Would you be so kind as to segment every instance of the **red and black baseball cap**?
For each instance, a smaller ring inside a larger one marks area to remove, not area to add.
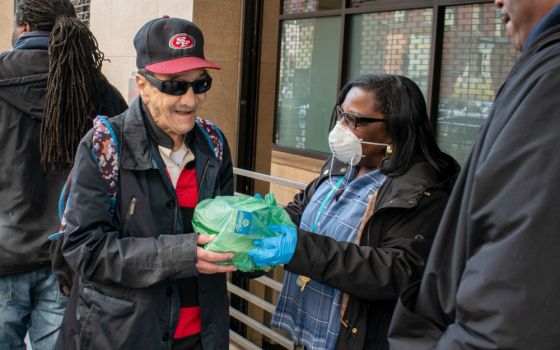
[[[137,53],[136,64],[138,69],[143,68],[151,72],[163,74],[175,74],[196,69],[221,69],[217,65],[205,59],[203,51],[204,40],[201,30],[193,23],[187,20],[178,18],[165,17],[152,20],[146,23],[136,34],[134,40],[134,45]]]

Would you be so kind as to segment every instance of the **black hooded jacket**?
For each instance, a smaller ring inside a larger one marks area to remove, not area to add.
[[[48,50],[32,49],[34,50],[17,50],[0,53],[0,148],[1,152],[0,157],[0,276],[29,272],[50,264],[48,235],[57,231],[59,222],[58,215],[58,201],[60,192],[70,170],[52,171],[44,171],[40,163],[39,138],[46,92],[48,65]],[[99,113],[112,116],[118,114],[126,109],[126,103],[118,91],[103,79],[100,83],[102,94],[102,106]]]

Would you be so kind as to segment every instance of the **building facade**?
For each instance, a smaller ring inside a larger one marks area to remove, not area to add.
[[[466,157],[480,126],[488,115],[495,92],[505,78],[517,55],[505,34],[499,15],[492,1],[475,0],[221,0],[73,0],[81,18],[89,24],[107,58],[102,70],[130,102],[135,96],[135,53],[131,40],[139,27],[149,19],[165,15],[190,19],[199,25],[205,34],[206,56],[221,66],[222,70],[213,73],[214,85],[201,112],[220,126],[230,141],[235,164],[242,168],[306,182],[314,177],[329,153],[327,138],[337,91],[348,80],[359,75],[372,72],[396,73],[410,77],[419,85],[424,93],[440,146],[462,162]],[[0,0],[1,15],[0,50],[10,49],[12,17],[14,0]],[[287,202],[295,191],[264,183],[238,182],[241,191],[274,191],[281,203]]]
[[[466,158],[481,125],[488,116],[495,93],[505,78],[517,56],[507,37],[498,11],[492,1],[452,0],[445,1],[335,0],[284,0],[278,7],[278,45],[275,88],[272,170],[279,173],[298,173],[285,168],[289,164],[313,164],[301,168],[316,170],[316,163],[292,161],[301,157],[323,159],[329,154],[327,137],[337,92],[345,82],[359,75],[369,73],[392,73],[408,76],[419,85],[424,94],[440,146],[462,163]]]
[[[518,56],[506,35],[498,12],[491,0],[116,0],[73,0],[81,18],[88,23],[106,57],[102,71],[130,102],[135,98],[135,53],[132,41],[137,30],[148,20],[165,15],[193,20],[205,32],[205,56],[222,67],[221,71],[212,71],[213,86],[200,113],[220,126],[230,143],[235,166],[242,168],[307,183],[315,177],[329,154],[327,139],[337,92],[348,80],[365,73],[393,73],[407,76],[414,80],[423,91],[440,146],[463,163],[481,126],[488,116],[495,94]],[[279,203],[287,203],[297,190],[246,179],[237,179],[237,190],[243,193],[274,191]],[[11,49],[14,0],[0,0],[0,51]],[[243,286],[274,303],[276,294],[259,287]],[[266,324],[268,315],[257,309],[248,309],[251,315]],[[262,345],[263,337],[249,332],[247,336]],[[281,279],[281,271],[276,270],[276,278]]]

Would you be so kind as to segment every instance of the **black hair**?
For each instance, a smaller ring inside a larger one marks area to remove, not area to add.
[[[91,128],[93,119],[101,106],[100,85],[105,79],[101,71],[104,54],[99,50],[97,41],[87,26],[77,17],[74,5],[68,0],[20,0],[16,6],[15,21],[17,25],[29,24],[32,31],[50,31],[48,46],[49,65],[45,103],[40,137],[41,161],[43,167],[64,168],[72,165],[76,149],[81,138]]]
[[[410,79],[403,76],[388,74],[366,74],[350,81],[342,88],[338,95],[336,105],[342,105],[350,89],[357,87],[371,93],[374,100],[376,110],[380,111],[387,121],[385,124],[392,141],[391,145],[393,150],[392,156],[384,159],[379,168],[383,173],[389,176],[398,176],[404,174],[412,164],[414,158],[421,156],[433,166],[438,172],[442,172],[453,162],[452,158],[441,151],[436,142],[433,129],[429,119],[423,94],[417,85]],[[335,119],[333,111],[333,124]]]

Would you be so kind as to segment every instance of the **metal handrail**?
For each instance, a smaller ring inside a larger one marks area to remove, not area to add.
[[[295,348],[292,341],[259,322],[230,306],[230,316],[284,347],[291,350]],[[284,186],[300,189],[305,189],[306,184],[298,181],[289,180],[274,176],[263,174],[234,167],[233,171],[235,175],[243,176],[253,179],[265,181]],[[269,313],[273,313],[275,308],[274,305],[251,293],[228,282],[227,285],[228,291],[249,302]],[[246,349],[256,350],[260,348],[234,331],[230,331],[230,340]],[[252,279],[275,291],[280,292],[283,284],[266,276],[260,276],[260,277]],[[247,195],[245,194],[236,192],[235,195]]]
[[[275,306],[272,304],[238,287],[229,282],[227,284],[228,291],[248,301],[257,306],[270,313],[274,313]]]
[[[273,340],[277,343],[283,346],[288,349],[293,349],[293,344],[291,341],[277,333],[250,317],[235,309],[230,306],[230,315],[239,321],[252,328],[256,330],[260,333]]]
[[[229,333],[230,337],[230,341],[234,343],[243,347],[243,349],[254,350],[262,350],[261,348],[245,338],[234,331],[230,330]]]
[[[233,172],[234,174],[243,176],[258,180],[261,180],[289,187],[300,189],[306,189],[306,184],[301,182],[292,180],[284,179],[279,177],[268,175],[247,170],[234,167]]]
[[[257,278],[252,279],[258,281],[264,285],[273,289],[279,292],[281,291],[282,287],[282,283],[279,282],[266,276],[261,276]]]

